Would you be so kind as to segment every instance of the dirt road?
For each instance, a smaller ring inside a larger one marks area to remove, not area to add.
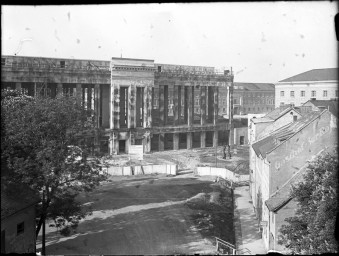
[[[121,255],[146,254],[215,254],[214,236],[217,236],[234,244],[234,235],[232,217],[232,208],[229,191],[212,182],[212,179],[207,177],[199,178],[191,174],[173,177],[159,176],[143,176],[115,177],[109,182],[104,184],[94,192],[84,195],[81,199],[83,203],[92,207],[94,213],[80,223],[75,234],[65,237],[59,234],[54,228],[48,227],[47,232],[46,250],[47,254],[115,254]],[[40,239],[37,248],[41,247]]]

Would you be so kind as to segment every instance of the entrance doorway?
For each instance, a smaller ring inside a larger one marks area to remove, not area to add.
[[[126,140],[119,140],[119,154],[121,154],[126,153]]]

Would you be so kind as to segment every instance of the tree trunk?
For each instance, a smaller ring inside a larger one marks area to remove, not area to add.
[[[45,206],[46,207],[43,207],[42,213],[40,217],[38,225],[36,231],[36,238],[37,238],[40,231],[45,218],[46,218],[47,214],[47,210],[49,206],[51,200],[49,199],[48,198]]]

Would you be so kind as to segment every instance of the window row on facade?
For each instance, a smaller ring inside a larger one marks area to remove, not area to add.
[[[322,97],[329,97],[329,94],[328,90],[322,90]],[[289,97],[293,97],[292,98],[297,96],[296,93],[296,91],[289,91]],[[317,97],[317,91],[312,89],[310,97]],[[306,96],[306,92],[305,90],[301,90],[299,96],[302,97],[309,97],[307,96]],[[280,97],[285,97],[285,91],[280,91]],[[338,97],[338,90],[335,90],[335,97]],[[320,96],[319,94],[318,96]]]

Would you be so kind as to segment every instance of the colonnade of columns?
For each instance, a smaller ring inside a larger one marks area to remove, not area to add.
[[[128,86],[124,86],[114,82],[111,87],[111,103],[110,128],[113,132],[110,136],[109,150],[111,155],[119,153],[119,139],[126,140],[125,144],[128,152],[128,145],[135,145],[135,135],[131,132],[127,133],[127,137],[119,138],[119,129],[123,128],[132,129],[139,128],[150,129],[152,126],[152,85],[140,86],[133,84]],[[143,137],[144,152],[150,152],[150,147],[151,143],[150,132],[146,131]],[[127,118],[127,124],[125,128],[125,124],[122,120],[123,118]]]
[[[159,127],[174,126],[181,126],[182,124],[181,119],[183,118],[184,127],[194,127],[194,90],[197,89],[193,86],[189,86],[171,85],[170,87],[167,85],[159,85]],[[200,98],[200,125],[203,126],[211,122],[213,125],[217,125],[218,119],[218,93],[219,91],[217,86],[200,86],[198,87]],[[168,99],[169,101],[168,92],[169,88],[173,90],[173,123],[168,123]],[[191,149],[193,142],[193,132],[186,132],[186,137],[187,149]],[[175,150],[179,149],[179,133],[173,133],[173,149]],[[165,142],[165,134],[159,134],[159,151],[163,151]],[[206,132],[201,132],[200,139],[201,147],[206,147]],[[216,128],[213,132],[213,146],[216,146],[218,142],[218,132]],[[184,116],[181,115],[182,111],[181,100],[184,96]]]

